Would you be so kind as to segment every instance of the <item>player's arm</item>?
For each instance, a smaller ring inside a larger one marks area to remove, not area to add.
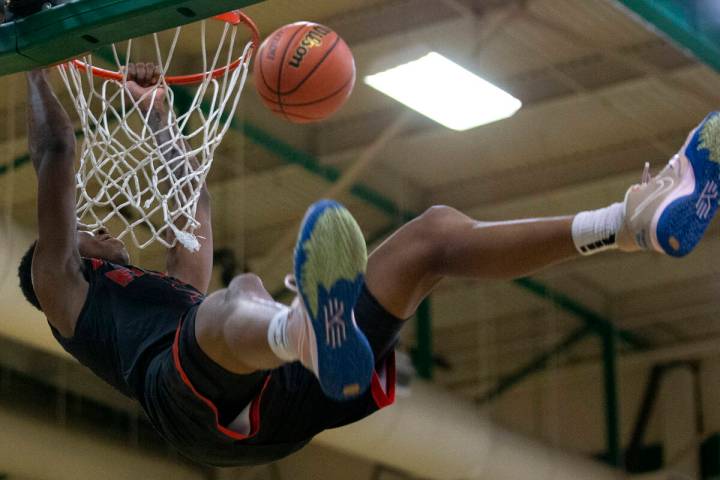
[[[168,250],[166,262],[168,274],[194,287],[203,293],[207,293],[210,284],[213,265],[213,240],[211,210],[211,198],[206,185],[203,185],[200,194],[195,217],[200,225],[193,233],[198,237],[200,245],[199,251],[195,252],[190,251],[177,242],[175,246]],[[170,231],[168,235],[174,235]]]
[[[33,260],[32,272],[34,289],[45,314],[52,325],[65,335],[70,336],[74,330],[74,326],[87,294],[88,285],[82,274],[82,264],[77,244],[77,226],[76,222],[74,165],[76,145],[72,123],[49,85],[45,71],[34,71],[27,74],[28,94],[28,135],[30,158],[37,174],[38,186],[38,228],[39,236]]]
[[[200,225],[194,232],[200,243],[200,249],[196,252],[191,252],[177,241],[174,247],[168,250],[166,262],[168,274],[194,287],[203,293],[207,293],[210,284],[213,265],[213,240],[211,210],[211,198],[206,184],[203,184],[200,191],[195,218]],[[167,159],[177,158],[186,151],[187,145],[173,145],[163,153]],[[160,145],[169,141],[171,136],[166,128],[158,136],[158,141]],[[162,128],[165,124],[166,115],[156,115],[162,118],[153,120]],[[194,157],[190,159],[193,167],[197,167],[197,162]],[[177,224],[178,229],[185,226]],[[168,231],[168,235],[173,235],[172,231]]]
[[[191,252],[178,243],[167,252],[167,273],[191,285],[203,293],[207,293],[210,284],[213,264],[213,239],[211,219],[211,199],[207,187],[203,185],[197,207],[196,220],[200,223],[200,227],[194,232],[200,243],[200,250],[196,252]]]
[[[201,190],[195,219],[201,224],[194,233],[199,239],[201,246],[199,252],[190,252],[179,243],[167,251],[167,270],[168,274],[194,287],[205,294],[208,290],[211,277],[213,261],[213,241],[211,219],[211,199],[205,184]],[[140,105],[146,111],[150,109],[148,121],[154,132],[157,143],[162,149],[162,154],[168,162],[185,154],[189,146],[182,140],[176,140],[182,137],[168,128],[167,114],[163,100],[165,93],[160,87],[153,98],[146,94],[152,90],[159,80],[160,74],[159,68],[152,64],[129,64],[128,69],[128,88],[135,99],[146,97]],[[188,172],[177,171],[176,175],[181,176]],[[191,161],[196,167],[197,161],[191,157]],[[176,168],[184,168],[184,164]]]

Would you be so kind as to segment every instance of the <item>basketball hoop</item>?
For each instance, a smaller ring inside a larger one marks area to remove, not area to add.
[[[200,226],[195,216],[202,187],[212,165],[214,153],[227,131],[237,110],[253,53],[259,45],[259,33],[253,21],[239,10],[200,22],[200,41],[193,41],[202,51],[202,74],[169,75],[184,27],[174,28],[163,55],[159,33],[145,39],[152,43],[153,62],[159,66],[161,75],[157,85],[139,99],[133,99],[126,87],[127,77],[122,67],[133,62],[133,40],[128,40],[121,57],[119,44],[112,45],[111,61],[118,69],[103,68],[95,64],[91,55],[60,65],[59,70],[80,117],[84,138],[80,163],[76,176],[78,191],[77,213],[79,224],[86,229],[121,227],[118,238],[129,235],[139,248],[145,248],[155,241],[171,249],[178,242],[191,251],[198,251],[200,244],[193,232]],[[151,123],[151,114],[160,100],[163,107],[161,128]],[[242,45],[240,31],[243,26],[251,32],[251,40]],[[208,41],[209,33],[213,26],[214,41]],[[175,92],[170,86],[185,86]],[[181,105],[184,111],[175,112]]]

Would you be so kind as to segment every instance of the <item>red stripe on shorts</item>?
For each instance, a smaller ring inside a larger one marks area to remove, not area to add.
[[[396,372],[395,353],[393,350],[387,357],[385,362],[386,376],[386,385],[383,387],[379,373],[374,370],[371,382],[371,390],[374,401],[379,409],[392,405],[395,401],[396,381]]]
[[[236,440],[244,440],[254,436],[260,431],[260,406],[262,397],[269,383],[270,375],[268,375],[266,379],[259,395],[252,401],[250,409],[250,422],[251,428],[250,433],[246,435],[232,430],[224,426],[220,425],[218,409],[212,401],[205,397],[197,391],[181,366],[179,355],[179,338],[183,322],[181,321],[177,329],[172,350],[174,365],[182,380],[194,395],[211,409],[215,417],[215,428],[219,431],[227,436]]]

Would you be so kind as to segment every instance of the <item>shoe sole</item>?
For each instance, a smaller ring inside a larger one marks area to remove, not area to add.
[[[714,155],[720,158],[720,149],[713,153],[703,142],[702,137],[709,128],[708,134],[718,139],[718,145],[720,145],[720,113],[714,112],[704,120],[689,139],[682,152],[692,167],[694,175],[694,182],[689,189],[682,188],[670,199],[657,220],[657,242],[665,253],[674,257],[683,257],[690,253],[700,241],[717,211],[720,181],[720,164],[710,158]],[[687,194],[688,189],[692,192]]]
[[[353,310],[362,288],[367,261],[367,251],[363,235],[351,214],[339,203],[327,199],[313,204],[305,215],[294,254],[294,271],[299,294],[310,317],[317,344],[318,378],[323,391],[329,397],[336,400],[348,400],[365,392],[371,381],[374,363],[373,353],[366,338],[356,325]]]

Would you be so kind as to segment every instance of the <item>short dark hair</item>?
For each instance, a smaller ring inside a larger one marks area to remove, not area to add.
[[[22,258],[18,270],[18,274],[20,283],[20,287],[27,301],[40,311],[43,311],[35,292],[32,282],[32,265],[33,257],[37,245],[37,241],[35,241]]]

